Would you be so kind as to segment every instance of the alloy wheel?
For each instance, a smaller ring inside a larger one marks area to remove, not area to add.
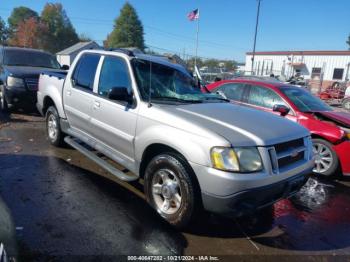
[[[181,191],[181,187],[179,179],[174,172],[169,169],[159,169],[154,175],[152,182],[152,193],[154,201],[158,210],[158,212],[162,212],[169,215],[175,214],[180,208],[182,203]]]
[[[330,149],[326,146],[322,144],[318,143],[314,143],[313,146],[313,152],[315,156],[315,168],[312,170],[316,173],[323,173],[327,171],[333,164],[334,160]]]
[[[48,118],[48,135],[50,139],[54,141],[55,140],[57,139],[58,132],[57,125],[57,121],[54,115],[52,114],[50,114]]]
[[[343,105],[345,109],[350,110],[350,100],[346,101]]]

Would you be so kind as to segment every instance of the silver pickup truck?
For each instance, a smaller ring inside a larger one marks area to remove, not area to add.
[[[312,147],[309,132],[304,128],[290,121],[267,113],[228,103],[225,99],[215,94],[206,94],[201,92],[186,69],[170,62],[164,58],[134,53],[126,50],[104,51],[89,50],[81,52],[75,60],[68,72],[60,74],[47,72],[40,75],[37,108],[46,117],[48,140],[55,146],[61,145],[63,140],[121,180],[128,181],[143,179],[145,196],[150,204],[165,219],[174,226],[183,227],[203,209],[213,212],[234,216],[239,216],[270,205],[282,198],[287,198],[300,189],[314,165]],[[123,171],[115,167],[114,161],[124,167]]]

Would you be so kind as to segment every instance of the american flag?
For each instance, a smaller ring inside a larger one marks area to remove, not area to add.
[[[191,21],[193,21],[199,19],[199,9],[196,9],[192,11],[187,15],[187,18]]]

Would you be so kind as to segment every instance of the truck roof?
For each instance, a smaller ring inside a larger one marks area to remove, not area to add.
[[[128,59],[132,59],[134,58],[149,61],[155,63],[161,64],[175,69],[184,73],[188,75],[190,75],[189,71],[184,67],[182,65],[173,63],[169,61],[166,57],[154,55],[150,55],[142,53],[136,52],[132,52],[131,50],[125,49],[117,49],[113,50],[86,50],[82,52],[105,54],[111,54],[120,53],[130,58]]]
[[[3,48],[5,50],[15,50],[27,52],[27,51],[30,52],[34,52],[43,53],[50,54],[50,53],[40,49],[27,48],[21,47],[4,46],[0,46],[0,48]]]

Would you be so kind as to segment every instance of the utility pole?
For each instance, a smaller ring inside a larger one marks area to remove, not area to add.
[[[251,73],[255,72],[254,71],[254,62],[255,58],[256,42],[257,34],[259,21],[260,7],[261,0],[257,0],[258,2],[257,12],[256,21],[255,32],[254,39],[253,52],[252,56]]]

